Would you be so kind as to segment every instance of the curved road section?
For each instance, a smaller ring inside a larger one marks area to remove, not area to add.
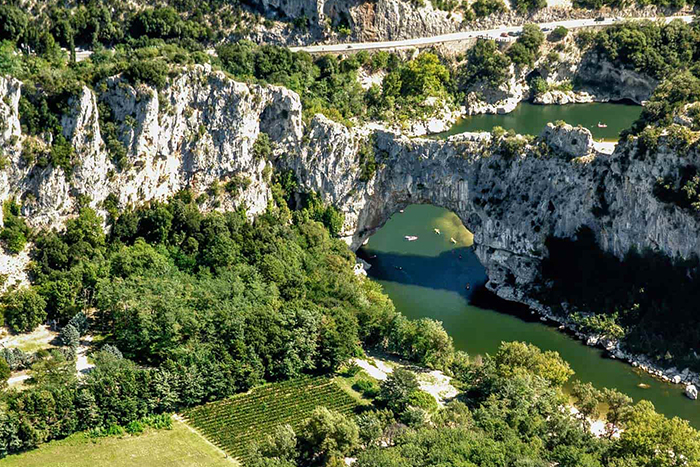
[[[328,53],[351,52],[366,50],[411,48],[478,38],[510,40],[516,40],[513,36],[503,37],[504,34],[522,31],[522,26],[505,26],[496,29],[460,32],[421,38],[379,42],[349,43],[326,45],[319,45],[295,47],[290,47],[291,52],[304,51],[310,53]],[[626,18],[620,19],[612,17],[597,21],[593,19],[584,19],[560,21],[536,24],[542,29],[553,29],[562,25],[568,29],[575,29],[587,27],[595,27],[608,26],[618,22],[629,21],[663,19],[666,23],[679,19],[687,23],[691,23],[695,17],[689,16],[671,16],[660,18]]]

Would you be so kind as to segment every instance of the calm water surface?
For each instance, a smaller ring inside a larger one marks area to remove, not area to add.
[[[641,113],[642,107],[637,105],[617,103],[602,103],[555,105],[535,105],[523,101],[513,112],[502,115],[477,115],[461,119],[447,132],[441,135],[445,137],[468,131],[490,131],[495,126],[500,126],[508,130],[512,129],[518,134],[538,135],[547,123],[562,120],[573,125],[580,125],[590,129],[595,140],[618,141],[620,131],[629,128]],[[607,128],[599,128],[597,123],[606,124]]]
[[[575,378],[592,383],[596,386],[616,388],[637,400],[644,398],[651,401],[659,411],[669,416],[678,416],[688,419],[696,427],[700,428],[700,401],[691,401],[684,396],[682,387],[660,382],[624,363],[603,357],[603,351],[589,347],[565,334],[536,320],[531,322],[509,314],[472,306],[469,301],[475,288],[486,281],[484,269],[471,249],[472,237],[456,215],[444,209],[426,205],[414,205],[395,215],[370,240],[360,253],[372,266],[368,272],[370,277],[381,283],[399,311],[411,318],[430,317],[441,321],[454,340],[456,347],[472,355],[494,353],[502,341],[524,341],[533,343],[542,349],[558,351],[576,372]],[[404,239],[404,235],[417,235],[419,240],[409,242]],[[641,383],[650,385],[648,389],[637,387]],[[441,231],[441,235],[434,233],[435,227]],[[454,238],[457,243],[453,244],[449,237]],[[468,282],[471,289],[465,290]]]

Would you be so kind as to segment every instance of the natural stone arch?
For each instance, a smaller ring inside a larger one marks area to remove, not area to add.
[[[631,157],[626,153],[637,149],[634,143],[624,145],[611,155],[595,152],[590,131],[582,128],[549,125],[538,139],[509,146],[485,133],[463,134],[447,141],[410,138],[381,130],[369,134],[351,130],[317,115],[307,130],[310,142],[301,149],[298,157],[283,162],[296,173],[302,190],[316,191],[345,214],[344,238],[354,250],[389,219],[392,214],[410,204],[430,204],[452,210],[474,235],[475,251],[489,278],[487,287],[503,298],[528,302],[533,289],[542,286],[539,280],[541,261],[549,255],[545,244],[548,237],[574,238],[578,229],[585,226],[594,231],[602,248],[621,257],[631,248],[657,248],[667,255],[688,257],[699,252],[700,244],[697,234],[698,222],[692,215],[659,202],[653,195],[653,180],[647,175],[656,171],[668,171],[684,162],[676,155],[660,150],[664,164]],[[361,180],[360,147],[372,143],[379,167],[369,182]]]

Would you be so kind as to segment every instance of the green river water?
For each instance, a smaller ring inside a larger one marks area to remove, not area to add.
[[[562,120],[573,125],[581,125],[591,130],[593,136],[596,140],[617,141],[620,131],[629,127],[639,116],[642,110],[641,106],[616,103],[603,103],[556,105],[536,105],[523,102],[513,112],[503,115],[490,115],[482,114],[461,119],[447,132],[440,136],[449,136],[468,131],[490,131],[495,126],[501,126],[507,130],[512,129],[519,134],[538,135],[547,123]],[[598,127],[599,122],[608,127],[604,128]]]
[[[636,399],[649,399],[658,411],[668,416],[679,416],[690,421],[696,428],[700,428],[700,402],[688,400],[683,394],[683,386],[664,383],[624,362],[604,357],[602,350],[590,347],[553,327],[540,322],[535,316],[509,314],[510,308],[496,311],[471,305],[471,299],[475,289],[486,282],[485,270],[471,248],[472,237],[455,214],[444,209],[426,205],[414,205],[393,216],[369,241],[359,254],[370,263],[369,276],[380,283],[399,311],[410,318],[429,317],[442,321],[445,328],[453,338],[457,348],[473,355],[495,352],[501,342],[514,340],[530,342],[543,349],[558,351],[563,358],[568,361],[575,372],[574,378],[591,382],[596,386],[616,388]],[[542,110],[542,114],[530,114],[530,121],[522,124],[541,129],[553,113],[571,124],[584,124],[582,120],[558,113],[567,107],[576,114],[606,121],[615,134],[630,124],[612,125],[611,115],[619,115],[617,122],[632,122],[639,112],[639,108],[609,104],[592,104],[601,108],[591,116],[583,111],[576,106],[525,106],[521,105],[521,112],[534,112],[536,107]],[[479,120],[483,130],[488,130],[495,125],[507,127],[510,116],[487,116],[491,127]],[[419,240],[409,242],[404,239],[404,235],[417,235]],[[600,113],[607,114],[608,118],[594,116]],[[517,130],[524,131],[522,126],[512,126]],[[522,309],[514,304],[511,311]],[[457,241],[455,245],[450,240],[451,236]],[[434,232],[436,228],[441,231],[439,235]],[[649,386],[646,390],[640,384]]]

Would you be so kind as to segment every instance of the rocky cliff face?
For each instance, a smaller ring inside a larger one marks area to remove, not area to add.
[[[447,141],[409,138],[374,127],[349,129],[320,115],[304,126],[298,95],[278,87],[262,87],[235,82],[200,65],[180,74],[158,93],[147,86],[134,87],[119,78],[112,78],[98,95],[86,88],[72,103],[72,111],[63,118],[64,133],[75,149],[79,163],[71,176],[54,167],[28,168],[21,158],[22,149],[32,138],[20,133],[17,104],[22,87],[16,80],[0,79],[0,143],[11,164],[0,172],[0,202],[12,196],[23,201],[23,213],[34,226],[59,226],[64,219],[75,214],[79,195],[87,195],[98,212],[109,193],[115,194],[121,207],[167,197],[187,186],[197,193],[206,192],[212,184],[242,177],[251,181],[240,194],[202,201],[203,208],[233,208],[244,203],[251,217],[267,208],[269,190],[265,167],[271,163],[295,171],[302,189],[315,191],[346,214],[343,234],[355,249],[396,211],[412,203],[429,203],[453,210],[475,236],[476,252],[489,274],[488,287],[504,298],[526,301],[530,291],[538,286],[540,262],[548,253],[544,244],[548,236],[573,237],[580,226],[589,226],[597,235],[603,248],[621,256],[632,247],[657,249],[672,257],[700,254],[699,224],[694,216],[656,200],[652,189],[657,178],[672,175],[688,164],[700,164],[698,154],[679,154],[662,142],[654,156],[637,156],[636,141],[621,144],[611,156],[595,152],[589,130],[550,125],[539,140],[532,141],[519,137],[503,142],[486,133],[458,135]],[[128,168],[121,170],[115,166],[104,142],[98,101],[107,104],[127,150]],[[361,179],[359,148],[369,143],[373,147],[379,168],[368,182]],[[273,161],[256,160],[251,149],[261,130],[269,135],[275,149]]]
[[[0,113],[5,123],[0,138],[0,146],[10,161],[9,167],[0,172],[0,202],[12,196],[22,201],[23,213],[33,226],[59,226],[65,218],[75,214],[78,196],[90,196],[90,205],[99,211],[108,195],[115,195],[121,207],[166,198],[186,186],[197,192],[205,192],[215,182],[225,183],[234,177],[247,180],[247,187],[235,197],[225,195],[219,200],[222,208],[232,208],[244,204],[252,217],[267,207],[269,189],[263,173],[266,162],[254,159],[252,147],[261,131],[266,132],[274,142],[287,143],[298,140],[301,133],[301,105],[297,95],[283,88],[251,86],[235,82],[205,67],[195,67],[178,76],[160,93],[147,86],[134,87],[118,77],[107,80],[105,90],[98,95],[86,88],[70,104],[71,112],[62,118],[63,131],[75,150],[77,163],[72,175],[50,166],[43,169],[26,165],[21,152],[36,138],[21,134],[17,105],[22,87],[16,80],[0,78]],[[113,120],[118,129],[118,136],[126,150],[126,169],[117,168],[101,134],[100,117]],[[104,102],[111,111],[111,116],[99,116],[98,102]],[[209,200],[208,207],[214,207],[214,200]]]
[[[618,101],[627,100],[640,104],[648,100],[659,83],[657,79],[616,65],[592,50],[582,51],[571,36],[565,41],[567,53],[556,53],[560,60],[554,64],[550,62],[549,53],[555,51],[556,44],[546,42],[541,51],[540,56],[533,66],[511,66],[510,79],[496,90],[485,83],[477,83],[474,87],[467,90],[466,113],[472,115],[486,113],[499,114],[512,112],[519,103],[532,97],[532,102],[536,104],[559,104]],[[548,91],[531,97],[529,82],[534,76],[541,76],[550,87]],[[565,84],[569,85],[576,83],[576,90],[562,90],[557,88]]]
[[[349,27],[353,34],[354,39],[361,41],[382,41],[406,39],[452,33],[460,31],[489,29],[505,25],[520,25],[530,22],[538,23],[592,17],[592,11],[567,7],[550,7],[525,15],[510,10],[470,21],[459,8],[450,12],[435,8],[430,0],[426,0],[421,7],[408,0],[247,0],[243,1],[269,17],[287,20],[297,18],[306,17],[314,33],[303,41],[324,39],[333,43],[343,39],[333,32],[329,25],[343,24]],[[637,17],[654,17],[663,13],[653,5],[642,8],[633,6],[615,11],[616,16]],[[285,37],[276,37],[275,42],[285,42]]]
[[[689,163],[699,163],[697,153],[689,159],[662,145],[653,160],[635,157],[636,143],[623,144],[612,156],[593,151],[591,133],[587,129],[548,125],[540,139],[549,149],[545,156],[536,143],[525,144],[516,156],[505,155],[489,134],[463,134],[446,141],[412,139],[381,131],[375,134],[377,157],[382,167],[368,184],[360,181],[358,171],[349,161],[359,136],[339,125],[318,117],[312,124],[311,136],[315,141],[287,165],[296,171],[304,188],[319,192],[346,213],[346,233],[351,247],[356,248],[398,210],[415,203],[429,203],[453,210],[475,236],[476,252],[486,269],[489,279],[488,287],[502,297],[527,302],[531,291],[538,286],[540,262],[547,254],[545,240],[550,236],[572,238],[580,226],[587,226],[597,233],[603,248],[622,257],[631,247],[658,249],[670,256],[688,257],[700,252],[699,224],[694,217],[683,211],[660,202],[652,195],[655,179],[673,173]]]

